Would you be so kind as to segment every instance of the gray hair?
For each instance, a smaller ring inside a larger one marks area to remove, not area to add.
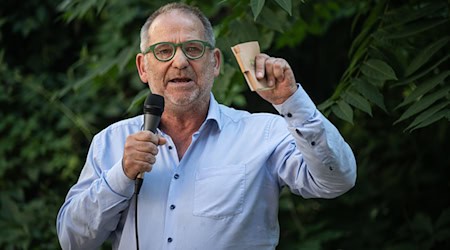
[[[191,14],[197,17],[202,23],[204,27],[205,35],[205,39],[215,48],[215,39],[212,26],[209,20],[198,8],[182,3],[170,3],[161,7],[157,10],[147,19],[145,23],[142,27],[140,33],[140,48],[142,53],[148,45],[149,36],[148,38],[148,30],[153,22],[159,15],[170,12],[176,10],[187,14]]]

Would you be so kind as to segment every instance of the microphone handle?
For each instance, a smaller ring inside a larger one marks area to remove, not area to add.
[[[144,116],[144,130],[146,130],[156,133],[156,129],[158,126],[160,122],[161,117],[159,116],[148,113],[145,113]],[[143,179],[144,173],[142,172],[137,175],[135,185],[135,191],[138,195],[143,182]]]
[[[154,133],[156,133],[156,129],[158,126],[160,122],[161,117],[159,116],[148,113],[145,113],[144,116],[144,130],[146,130],[150,131]]]

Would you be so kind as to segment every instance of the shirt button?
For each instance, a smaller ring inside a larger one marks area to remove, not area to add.
[[[174,148],[172,146],[168,146],[168,149],[171,150]]]
[[[174,177],[174,179],[178,179],[179,178],[179,174],[175,174]]]
[[[311,143],[312,146],[315,146],[316,144],[315,140],[314,142],[313,140]]]
[[[290,117],[288,118],[292,117],[292,114],[291,113],[287,113],[287,117]]]
[[[173,241],[173,240],[170,236],[167,240],[169,243]]]
[[[173,210],[174,210],[176,206],[172,204],[171,206],[170,204],[170,209]]]

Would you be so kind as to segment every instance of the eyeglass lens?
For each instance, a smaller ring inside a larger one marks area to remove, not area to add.
[[[202,56],[204,52],[205,47],[204,46],[201,42],[195,41],[191,42],[181,43],[181,48],[183,52],[186,56],[187,57],[191,59],[196,59]],[[158,44],[154,49],[155,56],[160,60],[169,60],[174,56],[176,49],[175,45],[170,43],[161,43],[163,44]]]

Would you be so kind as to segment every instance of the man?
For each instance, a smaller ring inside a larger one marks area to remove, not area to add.
[[[256,56],[256,69],[258,78],[267,80],[274,89],[257,92],[261,97],[274,105],[281,115],[265,114],[250,114],[244,111],[238,111],[218,104],[210,92],[215,78],[220,72],[221,52],[216,48],[211,24],[199,10],[183,4],[170,4],[161,8],[151,16],[141,30],[141,52],[135,58],[140,79],[149,85],[151,92],[165,97],[165,107],[157,133],[142,130],[144,117],[140,116],[113,124],[95,136],[78,182],[71,188],[57,218],[57,231],[63,249],[96,249],[109,237],[115,249],[132,249],[136,246],[134,181],[139,173],[146,172],[137,207],[139,244],[141,249],[274,249],[278,243],[279,231],[277,216],[280,191],[285,185],[295,194],[308,198],[312,197],[333,198],[344,193],[355,185],[356,169],[353,153],[334,126],[320,113],[300,85],[296,83],[293,72],[286,61],[263,54]]]

